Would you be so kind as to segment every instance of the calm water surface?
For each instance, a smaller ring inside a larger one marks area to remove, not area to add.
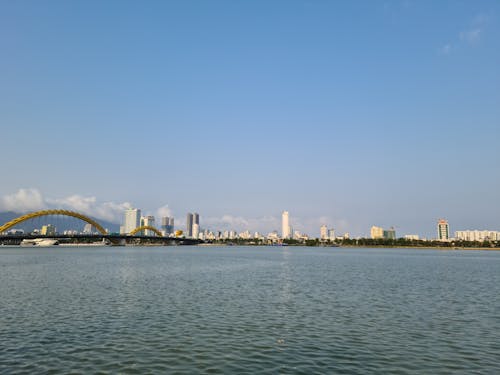
[[[0,248],[0,373],[191,373],[348,374],[387,373],[399,374],[500,373],[500,252],[269,247],[188,247],[122,248],[50,248],[46,249]]]

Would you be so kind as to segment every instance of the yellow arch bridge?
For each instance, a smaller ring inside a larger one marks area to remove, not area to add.
[[[23,215],[12,220],[0,226],[0,234],[5,232],[19,224],[28,220],[33,219],[39,217],[53,215],[61,215],[65,216],[72,217],[79,219],[90,224],[98,230],[101,234],[106,235],[108,234],[106,230],[97,222],[91,218],[77,212],[72,211],[68,210],[56,209],[52,209],[50,210],[43,210],[30,213]],[[157,236],[162,237],[162,233],[157,229],[151,226],[141,226],[131,231],[128,235],[133,236],[145,230],[149,230],[155,233]]]

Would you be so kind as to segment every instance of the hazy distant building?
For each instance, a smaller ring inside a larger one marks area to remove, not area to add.
[[[330,241],[334,241],[335,239],[335,230],[332,228],[328,230],[328,238]]]
[[[282,214],[282,239],[289,239],[291,234],[291,229],[289,223],[289,215],[288,211],[284,211]]]
[[[172,217],[162,217],[161,222],[161,229],[164,235],[170,235],[174,233],[174,218]]]
[[[419,240],[419,235],[413,234],[409,234],[411,235],[406,235],[405,234],[404,239],[409,240]]]
[[[455,231],[455,239],[463,241],[475,241],[479,242],[490,241],[500,241],[500,232],[496,231],[484,230],[465,230],[463,231]]]
[[[124,218],[124,223],[123,228],[124,234],[128,234],[129,233],[140,226],[141,210],[139,209],[128,209],[125,211]]]
[[[141,218],[140,226],[148,226],[155,227],[155,217],[153,216],[145,216]],[[142,232],[146,236],[152,236],[155,234],[152,230],[148,229]]]
[[[51,224],[47,224],[49,225],[43,225],[41,230],[40,233],[41,235],[48,236],[52,236],[56,234],[56,227]]]
[[[199,224],[198,224],[194,222],[192,228],[192,237],[196,239],[200,238],[199,237],[200,231]]]
[[[193,216],[193,214],[192,213],[188,213],[186,219],[186,237],[191,237],[192,235]]]
[[[91,234],[92,232],[92,225],[88,223],[86,224],[85,225],[83,230],[83,234]]]
[[[396,238],[396,233],[394,228],[392,226],[391,228],[387,230],[383,230],[383,237],[384,239],[388,239],[395,240]]]
[[[189,237],[193,237],[193,228],[194,224],[198,224],[198,232],[197,236],[199,233],[199,214],[197,213],[189,213],[187,214],[186,225],[186,236]]]
[[[322,240],[326,240],[328,237],[328,230],[326,225],[322,225],[320,228],[320,239]]]
[[[370,232],[370,237],[373,239],[383,239],[384,237],[384,229],[380,227],[374,226],[372,226]]]
[[[444,241],[448,241],[449,239],[449,225],[446,219],[441,219],[438,221],[437,228],[438,236],[438,240]]]

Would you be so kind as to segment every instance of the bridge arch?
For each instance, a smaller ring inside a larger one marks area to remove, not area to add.
[[[131,231],[131,232],[128,234],[132,236],[142,231],[146,230],[150,230],[154,232],[156,234],[161,237],[163,237],[162,233],[157,229],[155,227],[149,226],[140,226]]]
[[[38,217],[52,215],[60,215],[72,217],[77,218],[90,224],[96,228],[99,232],[103,234],[107,234],[106,230],[98,223],[94,220],[88,217],[77,212],[67,210],[55,209],[49,210],[43,210],[30,213],[23,215],[12,220],[0,226],[0,233],[6,232],[6,231],[20,223]]]

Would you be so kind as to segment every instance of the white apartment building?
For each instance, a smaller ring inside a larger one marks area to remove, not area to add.
[[[282,214],[282,239],[289,239],[291,236],[291,229],[289,223],[289,215],[288,211],[284,211]]]
[[[384,238],[384,229],[380,227],[374,226],[372,226],[370,231],[370,235],[372,239],[380,239]]]
[[[487,241],[500,241],[500,231],[480,230],[464,230],[462,231],[455,231],[455,239],[459,240],[468,241],[476,241],[480,242]]]
[[[139,209],[128,209],[125,211],[124,218],[123,233],[121,234],[127,234],[129,233],[135,229],[140,226],[141,210]]]
[[[328,238],[328,229],[326,225],[322,225],[320,228],[320,239],[323,240],[329,239]]]

